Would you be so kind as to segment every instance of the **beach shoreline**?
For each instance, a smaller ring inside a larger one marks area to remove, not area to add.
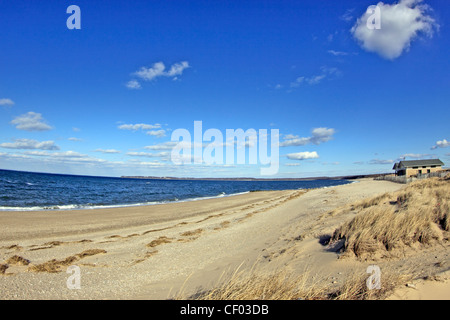
[[[402,185],[390,182],[362,179],[354,183],[339,186],[309,190],[259,191],[229,197],[147,206],[80,210],[70,211],[0,212],[2,231],[0,235],[0,263],[4,264],[14,256],[22,257],[25,262],[8,264],[8,268],[0,276],[0,299],[165,299],[172,298],[181,292],[187,297],[199,291],[214,287],[223,274],[240,268],[244,270],[256,267],[269,271],[285,269],[295,273],[309,268],[324,276],[330,274],[342,274],[340,282],[349,270],[366,267],[367,263],[352,261],[339,261],[335,252],[326,251],[318,240],[321,234],[330,232],[351,216],[340,216],[323,219],[324,214],[344,205],[366,198],[401,189]],[[72,290],[67,287],[67,273],[68,261],[81,268],[81,290]],[[38,271],[40,267],[49,267],[55,268]]]

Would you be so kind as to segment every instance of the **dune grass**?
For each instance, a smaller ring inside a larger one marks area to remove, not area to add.
[[[376,255],[391,253],[397,249],[403,249],[416,245],[430,245],[444,241],[448,241],[450,225],[450,180],[443,178],[432,178],[412,183],[405,188],[395,193],[387,193],[374,198],[365,200],[354,205],[352,210],[358,210],[358,214],[350,221],[337,228],[330,239],[330,243],[343,241],[343,256],[354,255],[359,258],[370,258]]]
[[[370,289],[367,285],[367,280],[369,276],[364,270],[356,270],[348,276],[344,282],[340,285],[334,285],[325,279],[319,280],[311,276],[311,272],[307,271],[299,275],[295,275],[286,271],[278,271],[271,273],[266,273],[253,270],[249,272],[236,272],[226,280],[222,281],[212,289],[198,293],[188,297],[181,293],[175,298],[182,300],[190,299],[201,300],[376,300],[383,299],[390,295],[395,289],[412,279],[412,275],[399,275],[393,270],[383,270],[380,289]]]

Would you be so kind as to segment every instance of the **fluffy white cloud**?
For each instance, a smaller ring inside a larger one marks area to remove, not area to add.
[[[11,124],[15,125],[17,129],[21,130],[30,131],[46,131],[52,129],[52,127],[42,121],[44,120],[41,114],[39,113],[32,112],[28,112],[28,113],[21,115],[17,117],[13,120],[12,119]]]
[[[0,144],[0,147],[4,148],[15,149],[30,149],[51,150],[59,150],[60,148],[54,144],[54,141],[46,141],[40,142],[35,140],[29,139],[17,139],[12,143],[4,143]]]
[[[319,158],[319,155],[317,154],[318,153],[314,151],[312,152],[303,152],[288,154],[287,157],[288,159],[293,160],[299,160],[314,159]]]
[[[318,145],[325,142],[330,141],[335,133],[335,129],[331,128],[327,128],[323,127],[324,128],[317,128],[313,129],[311,137],[304,137],[300,138],[300,137],[293,135],[288,135],[284,136],[285,141],[280,143],[280,147],[298,146],[302,146],[312,144]]]
[[[187,68],[189,68],[189,63],[186,61],[181,61],[183,62],[173,64],[170,69],[167,73],[167,76],[172,77],[180,75],[182,75],[183,71]]]
[[[74,137],[72,137],[68,138],[69,141],[73,141],[77,142],[82,141],[82,139]]]
[[[159,77],[175,77],[181,75],[184,71],[186,69],[190,67],[188,61],[184,61],[177,63],[173,64],[167,72],[166,67],[163,62],[158,62],[154,63],[152,67],[146,68],[148,67],[141,67],[138,71],[134,73],[134,75],[145,81],[150,81],[155,79]]]
[[[10,99],[6,98],[2,98],[1,100],[0,98],[0,105],[3,106],[10,106],[14,105],[14,102]]]
[[[141,89],[141,87],[140,83],[136,80],[131,80],[127,82],[126,87],[130,89]]]
[[[445,139],[441,140],[443,141],[437,141],[435,146],[434,146],[430,149],[434,149],[432,150],[439,148],[445,148],[450,146],[450,141],[448,141]]]
[[[397,3],[391,4],[385,4],[380,1],[377,5],[380,11],[380,29],[368,28],[368,21],[370,22],[375,10],[369,10],[360,17],[352,28],[351,32],[362,48],[370,52],[374,52],[387,59],[392,60],[396,59],[404,52],[409,50],[412,41],[420,34],[422,34],[428,37],[432,37],[434,27],[439,28],[434,19],[426,14],[430,9],[429,5],[422,4],[422,0],[401,0]]]

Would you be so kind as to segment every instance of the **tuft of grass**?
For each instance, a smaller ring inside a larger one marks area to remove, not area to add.
[[[189,231],[182,233],[181,232],[181,236],[190,236],[197,235],[203,232],[203,229],[199,228],[201,229],[192,230],[194,231]]]
[[[11,265],[20,265],[25,266],[29,264],[30,262],[30,261],[20,256],[16,255],[15,255],[11,257],[6,261],[6,264]]]
[[[165,236],[158,237],[160,238],[154,240],[147,244],[147,247],[152,247],[152,248],[162,244],[169,243],[171,243],[173,239]]]
[[[5,274],[5,273],[9,266],[6,264],[1,264],[0,262],[0,274]]]
[[[81,259],[85,257],[99,254],[106,253],[107,253],[107,251],[102,249],[88,249],[76,255],[79,259]]]
[[[395,193],[389,193],[370,199],[364,200],[353,207],[360,209],[359,213],[351,220],[335,230],[330,242],[335,243],[339,241],[345,242],[342,251],[348,255],[354,255],[360,258],[372,257],[376,254],[384,254],[391,251],[416,244],[431,245],[442,241],[447,237],[450,226],[450,181],[443,179],[433,178],[415,182]]]
[[[106,250],[100,249],[89,249],[80,253],[66,258],[62,260],[53,259],[44,263],[35,265],[30,265],[27,271],[36,272],[43,272],[54,273],[61,272],[62,267],[66,267],[71,265],[76,262],[88,256],[91,256],[107,252]]]

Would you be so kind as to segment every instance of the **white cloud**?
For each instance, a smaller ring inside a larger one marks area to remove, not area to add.
[[[368,163],[377,165],[382,164],[392,164],[396,161],[392,160],[385,160],[377,159],[373,159]]]
[[[338,161],[334,162],[323,162],[322,165],[340,165],[340,162],[336,162]]]
[[[377,6],[380,8],[381,29],[368,29],[367,22],[373,13],[369,10],[360,17],[352,28],[351,32],[362,48],[370,52],[374,52],[386,59],[393,60],[401,56],[403,52],[408,51],[412,42],[421,34],[431,38],[433,34],[433,29],[439,27],[431,17],[427,13],[431,8],[427,5],[421,4],[422,0],[401,0],[397,3],[392,4],[386,4],[379,2]]]
[[[130,89],[140,89],[142,88],[140,84],[137,80],[131,80],[127,82],[126,87]]]
[[[181,61],[183,62],[173,64],[170,69],[167,73],[167,76],[171,77],[175,76],[182,75],[183,71],[187,68],[189,68],[189,63],[186,61]]]
[[[407,153],[409,154],[404,154],[399,157],[400,158],[408,158],[419,159],[432,156],[431,154],[419,154]]]
[[[68,157],[72,158],[77,157],[87,157],[87,155],[81,154],[77,152],[72,151],[58,152],[51,153],[46,151],[25,151],[27,152],[23,152],[23,154],[34,156],[39,156],[48,157],[48,156],[60,158]]]
[[[147,146],[143,148],[147,149],[152,150],[158,150],[156,151],[163,150],[171,150],[180,142],[174,141],[170,141],[168,142],[167,142],[155,145]]]
[[[162,128],[160,124],[144,124],[140,123],[142,124],[125,124],[118,126],[119,129],[124,130],[129,130],[133,131],[142,130],[149,130]]]
[[[158,62],[154,63],[152,67],[141,67],[138,71],[133,74],[134,75],[145,81],[150,81],[155,79],[159,77],[169,77],[173,78],[182,75],[185,69],[190,67],[188,61],[184,61],[173,64],[167,72],[166,67],[163,62]]]
[[[346,52],[332,50],[328,50],[328,54],[329,53],[335,56],[346,56],[349,54]]]
[[[159,137],[164,137],[166,132],[166,131],[162,129],[160,130],[154,130],[146,132],[147,136],[148,135]]]
[[[72,137],[68,138],[69,141],[73,141],[77,142],[82,141],[82,139],[74,137]]]
[[[288,159],[293,160],[297,160],[314,159],[319,158],[319,155],[317,154],[318,153],[314,151],[312,152],[303,152],[288,154],[287,157]]]
[[[96,158],[90,157],[90,156],[73,151],[56,152],[52,153],[45,151],[28,151],[23,153],[24,155],[29,156],[40,157],[46,162],[57,163],[92,164],[104,164],[108,162],[103,159]]]
[[[340,70],[334,67],[330,68],[325,66],[323,66],[319,69],[321,69],[321,73],[317,75],[309,76],[311,77],[301,76],[299,77],[294,81],[290,83],[290,87],[293,88],[298,87],[303,84],[305,83],[311,85],[315,85],[319,84],[322,80],[328,77],[329,78],[333,76],[338,78],[342,74]]]
[[[14,102],[10,99],[6,98],[2,98],[1,100],[0,98],[0,105],[3,106],[9,106],[7,107],[14,105]]]
[[[40,113],[30,112],[26,113],[17,117],[13,120],[12,119],[11,124],[15,125],[17,129],[21,130],[30,131],[46,131],[52,129],[52,127],[43,122],[44,119]]]
[[[13,143],[4,143],[0,144],[0,147],[4,148],[15,149],[30,149],[51,150],[59,150],[59,147],[54,144],[54,141],[46,141],[40,142],[35,140],[29,139],[15,139]]]
[[[354,19],[353,13],[354,11],[354,9],[349,9],[339,18],[344,21],[349,22]]]
[[[169,160],[171,154],[168,152],[150,153],[144,152],[128,152],[127,155],[135,157],[139,157],[158,158],[162,158],[166,160]]]
[[[313,129],[311,137],[303,137],[301,138],[297,136],[289,134],[284,136],[285,141],[280,143],[280,147],[298,146],[302,146],[312,144],[318,145],[325,142],[330,141],[335,133],[335,129],[322,127],[323,128],[317,128]]]
[[[117,154],[122,152],[114,149],[97,149],[93,152],[98,152],[106,154]]]
[[[441,140],[443,141],[437,141],[435,146],[434,146],[430,149],[434,149],[432,150],[439,148],[445,148],[450,146],[450,141],[448,141],[445,139]]]

